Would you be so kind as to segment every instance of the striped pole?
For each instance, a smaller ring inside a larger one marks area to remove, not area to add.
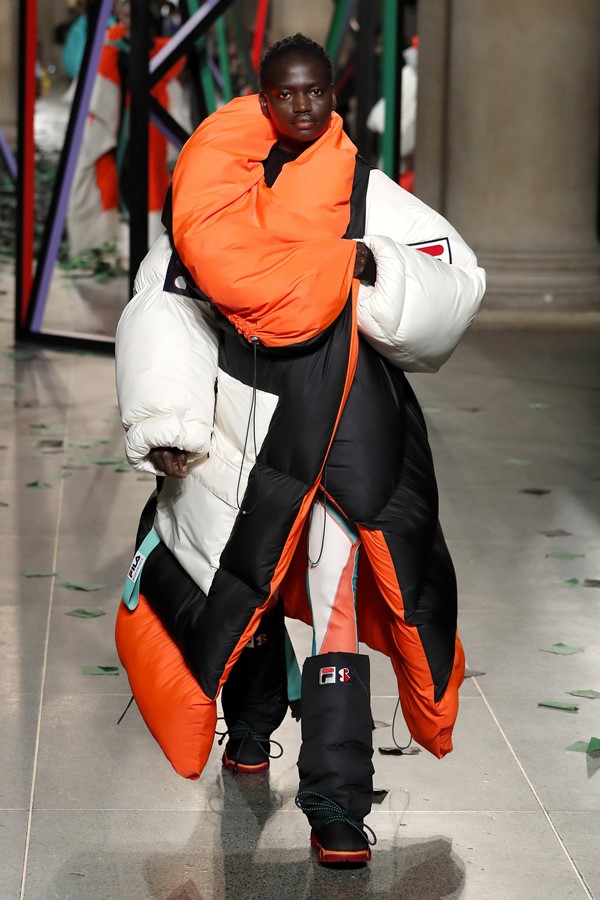
[[[251,59],[253,67],[257,72],[262,55],[267,18],[269,5],[268,0],[258,0],[251,54]]]
[[[387,175],[397,182],[399,177],[400,155],[399,139],[400,140],[401,75],[402,61],[399,37],[403,22],[403,17],[400,13],[398,0],[383,0],[383,25],[382,29],[383,43],[383,78],[382,83],[385,106],[385,121],[381,147],[382,161],[382,168]]]
[[[34,116],[36,93],[37,34],[37,0],[21,0],[20,7],[19,100],[19,116],[17,186],[18,205],[17,220],[16,299],[15,330],[17,335],[25,323],[29,308],[33,278],[34,215],[35,192],[34,188],[35,176]]]

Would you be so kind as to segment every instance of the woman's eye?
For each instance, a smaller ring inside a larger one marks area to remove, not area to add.
[[[284,100],[289,99],[291,95],[289,91],[282,91],[278,94],[279,98]]]
[[[321,96],[323,92],[322,90],[318,88],[313,88],[310,93],[314,96]]]

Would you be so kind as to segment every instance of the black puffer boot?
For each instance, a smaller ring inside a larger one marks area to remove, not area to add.
[[[308,658],[304,664],[302,676],[302,742],[298,763],[300,782],[296,803],[306,815],[311,826],[311,844],[317,851],[320,862],[332,864],[369,862],[371,856],[370,845],[376,842],[375,834],[363,822],[372,806],[372,721],[370,705],[369,656],[333,652]]]
[[[288,706],[284,616],[283,605],[280,601],[274,609],[263,616],[250,644],[243,650],[222,690],[222,702],[228,738],[222,760],[224,766],[231,771],[250,774],[267,771],[272,757],[270,735],[283,722]]]

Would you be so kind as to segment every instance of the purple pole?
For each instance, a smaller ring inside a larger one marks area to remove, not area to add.
[[[16,182],[17,174],[17,164],[14,156],[6,140],[3,130],[0,127],[0,153],[4,159],[7,168],[10,176],[14,183]]]
[[[167,124],[162,121],[156,114],[151,112],[150,117],[151,121],[163,135],[177,150],[181,150],[185,141],[176,134],[174,130],[170,129]]]
[[[33,312],[30,329],[40,332],[47,300],[50,282],[58,251],[66,217],[67,203],[73,180],[77,158],[81,144],[93,86],[97,71],[107,24],[113,5],[113,0],[101,0],[86,68],[79,78],[75,100],[71,113],[61,159],[61,165],[63,172],[59,187],[54,213],[50,222],[50,230],[45,243],[45,251],[38,263],[32,294]]]
[[[180,46],[205,18],[207,18],[214,9],[222,4],[223,0],[206,0],[194,14],[184,23],[181,26],[165,46],[158,52],[154,55],[150,61],[150,72],[151,76],[167,61],[172,57]]]

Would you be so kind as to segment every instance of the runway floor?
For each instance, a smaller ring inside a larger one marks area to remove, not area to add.
[[[472,331],[438,375],[411,377],[426,414],[440,483],[441,519],[457,570],[460,589],[460,629],[470,670],[484,673],[464,681],[453,753],[441,762],[425,753],[385,757],[377,749],[389,745],[397,690],[388,659],[371,653],[376,789],[389,792],[367,820],[379,837],[369,867],[335,872],[318,866],[309,850],[307,822],[294,805],[300,725],[288,717],[276,736],[285,749],[267,776],[235,776],[222,771],[216,743],[204,776],[194,784],[175,775],[133,706],[119,727],[115,723],[131,696],[113,642],[114,621],[140,510],[153,484],[122,465],[123,437],[116,406],[112,358],[12,344],[11,296],[1,296],[0,347],[0,532],[1,536],[0,664],[0,896],[5,900],[227,900],[401,898],[405,900],[566,900],[600,896],[600,756],[566,749],[600,735],[600,698],[576,697],[568,691],[600,691],[600,454],[600,338],[597,333]],[[304,625],[291,627],[299,653],[307,652],[310,637]],[[83,674],[86,666],[119,667],[117,676]],[[538,706],[541,701],[574,702],[577,711]],[[68,615],[78,607],[106,613],[89,619]],[[543,652],[558,642],[580,650],[572,653]],[[407,731],[400,717],[395,737],[405,744]]]

